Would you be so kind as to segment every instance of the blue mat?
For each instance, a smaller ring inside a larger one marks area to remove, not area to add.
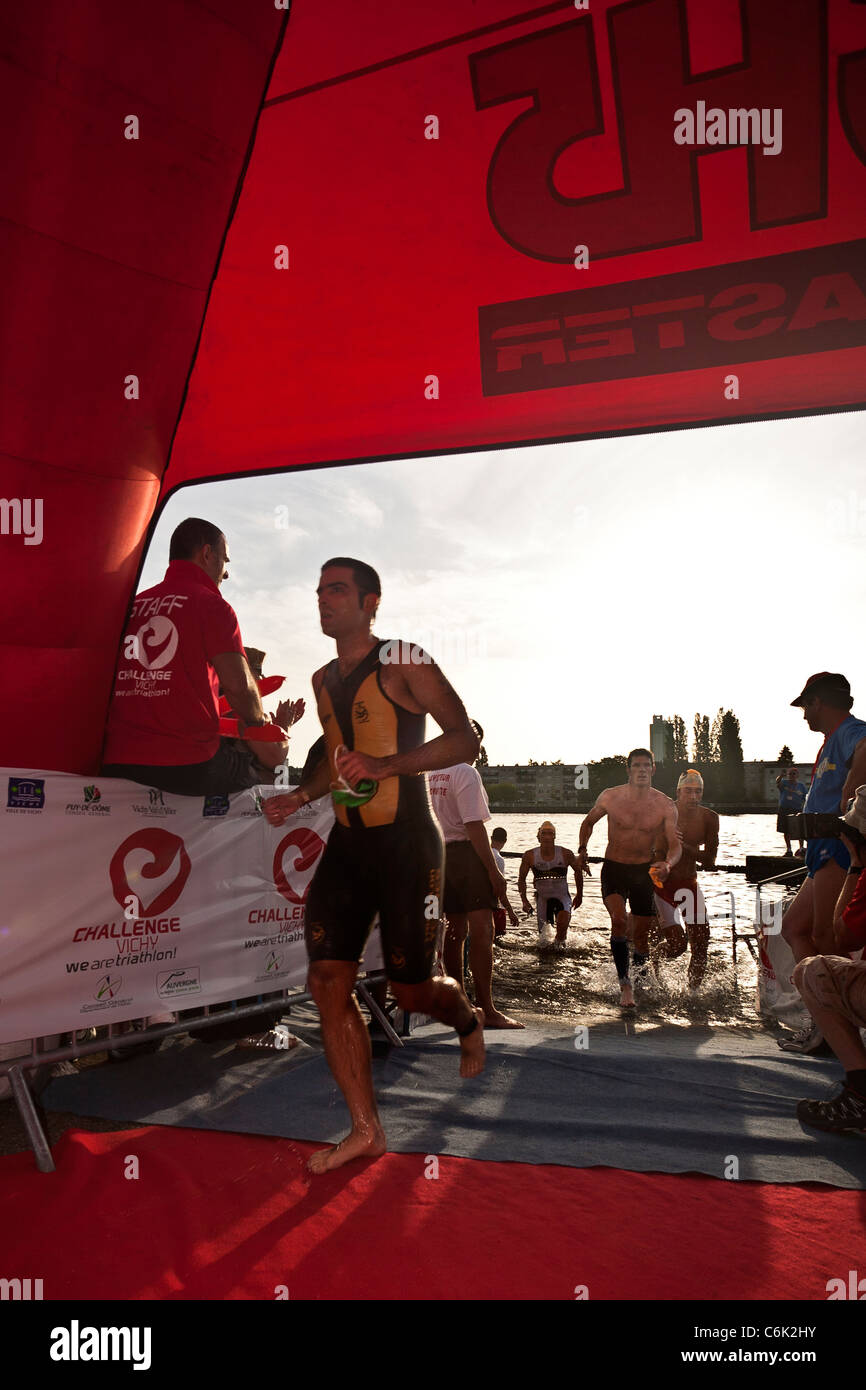
[[[840,1064],[782,1054],[769,1034],[746,1036],[694,1027],[637,1029],[608,1023],[589,1030],[587,1048],[576,1048],[574,1030],[555,1025],[508,1033],[487,1033],[488,1065],[481,1078],[465,1082],[458,1077],[459,1050],[453,1034],[439,1025],[429,1025],[373,1066],[376,1089],[390,1150],[575,1167],[608,1166],[637,1171],[693,1172],[778,1183],[822,1182],[845,1188],[861,1188],[866,1178],[866,1143],[859,1137],[829,1135],[802,1127],[794,1114],[797,1099],[823,1097],[841,1074]],[[348,1130],[348,1115],[311,1028],[308,1043],[286,1055],[254,1056],[184,1038],[165,1044],[159,1053],[53,1080],[41,1097],[45,1107],[139,1124],[167,1124],[333,1143]],[[292,1031],[305,1035],[292,1015]]]

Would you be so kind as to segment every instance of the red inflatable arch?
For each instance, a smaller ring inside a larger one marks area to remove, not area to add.
[[[89,773],[97,768],[117,647],[155,509],[172,488],[194,480],[319,464],[864,407],[866,393],[866,6],[853,0],[560,0],[437,0],[293,0],[291,11],[247,0],[47,1],[3,10],[0,94],[4,124],[0,267],[3,280],[0,397],[2,617],[0,621],[0,763]]]

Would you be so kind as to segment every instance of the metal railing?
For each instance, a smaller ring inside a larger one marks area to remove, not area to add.
[[[97,1053],[137,1046],[143,1043],[202,1030],[211,1026],[258,1015],[282,1007],[284,1013],[291,1013],[291,1005],[313,1001],[309,991],[290,992],[285,990],[251,1004],[216,1013],[210,1013],[211,1006],[204,1006],[204,1015],[179,1020],[172,1024],[151,1025],[136,1031],[114,1032],[142,1020],[128,1020],[121,1024],[109,1024],[107,1036],[91,1039],[92,1027],[70,1031],[71,1042],[51,1049],[43,1049],[44,1037],[20,1040],[31,1044],[31,1053],[0,1061],[0,1076],[8,1075],[13,1096],[40,1173],[56,1171],[49,1143],[26,1075],[43,1067]],[[386,971],[368,973],[356,982],[355,991],[376,1019],[393,1045],[404,1047],[403,1039],[395,1030],[387,1014],[372,995],[368,987],[386,981]],[[403,1036],[408,1033],[408,1020],[404,1013]]]

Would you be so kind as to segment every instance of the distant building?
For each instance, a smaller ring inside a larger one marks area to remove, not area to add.
[[[538,765],[492,765],[479,768],[490,802],[500,811],[534,807],[553,811],[559,808],[566,810],[587,809],[597,793],[583,787],[585,769],[573,764],[542,764]],[[743,763],[743,808],[764,811],[775,809],[778,799],[775,779],[781,770],[779,762],[753,761]],[[808,787],[812,766],[797,765],[798,778]],[[657,739],[661,737],[663,728],[669,721],[654,719],[652,734],[658,728]],[[621,774],[612,773],[611,784],[625,780],[624,768]],[[664,759],[652,748],[657,762]]]
[[[653,715],[650,730],[650,741],[649,746],[655,762],[660,764],[664,763],[670,740],[674,737],[672,723],[661,716]]]
[[[567,764],[544,764],[540,765],[503,765],[480,767],[479,771],[489,795],[503,808],[511,802],[516,807],[543,803],[553,808],[558,807],[575,806],[579,795],[574,785],[579,765]],[[515,791],[499,792],[500,787],[508,788],[513,787]],[[584,791],[582,795],[586,797],[588,793]]]

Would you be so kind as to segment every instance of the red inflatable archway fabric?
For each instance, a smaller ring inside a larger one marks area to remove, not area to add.
[[[866,405],[866,5],[841,0],[602,0],[550,3],[448,0],[423,8],[394,0],[293,0],[289,22],[277,7],[153,0],[137,5],[84,0],[70,8],[56,2],[4,17],[0,97],[12,158],[0,194],[5,317],[0,344],[3,612],[0,622],[0,761],[90,773],[98,762],[118,640],[155,506],[178,484],[312,463],[406,455],[859,407]],[[25,536],[25,500],[44,500],[42,543]],[[129,115],[138,117],[138,139],[126,138]]]

